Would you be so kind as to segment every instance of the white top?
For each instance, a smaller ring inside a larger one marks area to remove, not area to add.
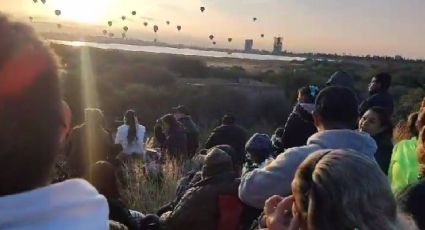
[[[123,125],[119,127],[118,127],[115,140],[115,144],[121,144],[121,145],[123,149],[123,153],[128,155],[135,154],[141,155],[145,152],[144,145],[144,138],[146,130],[144,126],[139,124],[136,127],[136,137],[134,141],[129,144],[127,139],[129,127],[128,125]]]
[[[65,230],[88,229],[105,230],[109,229],[109,224],[108,217],[109,210],[107,202],[105,198],[97,192],[95,188],[86,181],[79,179],[73,179],[59,183],[36,189],[31,191],[0,197],[0,229],[17,230],[49,230],[58,229]]]

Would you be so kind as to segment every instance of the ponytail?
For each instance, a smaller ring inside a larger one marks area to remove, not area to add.
[[[125,114],[124,120],[126,125],[130,126],[129,127],[128,131],[127,140],[129,144],[133,142],[135,140],[137,140],[137,131],[136,127],[137,123],[137,119],[136,114],[134,110],[128,110]]]

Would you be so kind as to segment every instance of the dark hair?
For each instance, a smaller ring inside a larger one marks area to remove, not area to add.
[[[108,199],[119,199],[120,197],[117,178],[115,170],[112,164],[108,162],[104,161],[100,161],[92,165],[90,173],[90,181],[93,186],[97,189],[99,193],[103,195]]]
[[[315,111],[316,114],[320,115],[323,121],[324,125],[341,125],[345,127],[354,129],[356,125],[359,114],[358,113],[358,102],[353,92],[349,89],[345,87],[331,86],[324,89],[317,95],[315,105],[316,106]]]
[[[388,90],[391,84],[392,76],[390,74],[386,73],[380,73],[374,76],[374,77],[376,80],[376,82],[380,83],[381,86],[380,89],[386,91]]]
[[[63,119],[58,78],[58,65],[55,57],[44,43],[28,25],[10,21],[0,13],[0,120],[0,156],[1,160],[0,169],[0,196],[18,193],[31,190],[37,187],[43,186],[47,183],[59,145],[59,131],[63,124]]]
[[[235,123],[236,122],[236,118],[232,115],[225,115],[222,119],[222,124],[229,125],[231,125]]]
[[[89,125],[90,125],[103,128],[105,127],[105,119],[102,110],[101,110],[97,108],[87,108],[84,110],[85,122]]]
[[[214,147],[219,149],[225,152],[229,155],[231,156],[233,165],[236,166],[242,166],[243,162],[243,156],[240,155],[242,154],[237,153],[232,146],[223,144],[224,145],[220,145],[214,146]]]
[[[425,181],[422,180],[414,184],[410,185],[398,194],[396,196],[397,203],[399,208],[401,212],[405,213],[412,217],[416,223],[419,229],[425,229],[425,208],[424,204],[425,200]]]
[[[127,137],[127,140],[129,144],[138,139],[137,135],[136,118],[137,120],[136,112],[133,110],[127,110],[125,114],[125,124],[129,126]]]
[[[169,126],[170,130],[173,130],[179,127],[179,124],[175,117],[171,114],[168,114],[164,116],[161,119],[163,122]]]
[[[417,137],[419,133],[416,126],[417,119],[418,121],[419,112],[416,112],[412,113],[408,116],[407,125],[408,128],[412,136],[413,136]]]
[[[384,133],[390,135],[390,137],[393,133],[393,123],[390,115],[386,109],[382,107],[375,106],[368,109],[368,110],[373,112],[377,114],[380,122],[382,124],[380,125],[387,128],[384,131]]]
[[[189,115],[189,113],[187,109],[184,105],[180,105],[178,106],[173,108],[173,112],[176,113],[183,113],[181,114]]]
[[[305,86],[299,89],[298,92],[298,93],[302,95],[307,99],[302,103],[314,103],[315,101],[315,99],[320,90],[317,86],[313,85],[308,85],[310,86]]]

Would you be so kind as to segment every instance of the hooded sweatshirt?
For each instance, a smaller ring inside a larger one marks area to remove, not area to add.
[[[356,151],[368,157],[373,159],[377,148],[375,141],[366,133],[350,130],[327,130],[315,134],[308,139],[307,145],[289,149],[280,155],[266,167],[261,169],[256,169],[248,173],[241,179],[241,183],[239,187],[239,198],[246,204],[256,208],[263,209],[265,200],[274,195],[287,196],[292,193],[291,186],[292,180],[294,179],[295,173],[300,164],[311,154],[319,150],[330,149],[347,149]]]
[[[55,229],[68,230],[83,229],[104,230],[109,229],[108,216],[108,205],[106,199],[96,191],[96,189],[87,182],[80,179],[73,179],[59,183],[22,193],[0,197],[0,229],[19,230],[41,229],[46,230]]]

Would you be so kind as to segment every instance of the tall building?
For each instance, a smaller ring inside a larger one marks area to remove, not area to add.
[[[246,39],[245,42],[245,51],[248,52],[252,51],[253,47],[253,45],[254,41],[251,39]]]
[[[274,38],[273,53],[276,54],[281,54],[283,51],[283,38],[281,37],[276,37]]]

